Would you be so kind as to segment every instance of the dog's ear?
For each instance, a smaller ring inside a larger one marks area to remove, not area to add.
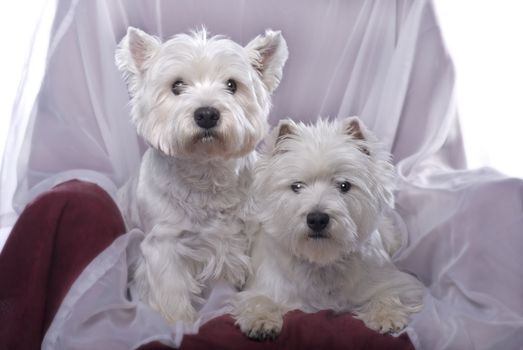
[[[282,149],[281,144],[284,139],[289,138],[297,134],[296,124],[292,120],[288,119],[284,119],[279,121],[278,125],[272,129],[267,136],[264,141],[264,153],[270,156],[286,152]]]
[[[282,75],[284,65],[288,57],[288,50],[286,42],[280,31],[267,30],[264,35],[259,35],[246,45],[246,49],[253,66],[257,70],[268,90],[271,94],[276,89],[280,82]]]
[[[344,128],[343,131],[345,133],[352,136],[352,138],[358,140],[362,141],[366,141],[366,137],[365,135],[366,131],[364,125],[358,117],[349,117],[344,120],[343,123]],[[368,148],[364,146],[359,146],[360,150],[367,155],[370,155]]]
[[[363,129],[364,129],[360,120],[358,117],[349,117],[344,120],[344,132],[350,135],[355,139],[360,140],[365,140],[364,132]]]
[[[276,145],[286,138],[287,138],[291,135],[296,135],[295,125],[293,121],[289,119],[285,119],[280,121],[277,127],[277,133],[275,141],[275,145]]]
[[[282,119],[279,123],[275,128],[273,128],[266,140],[266,151],[273,155],[278,154],[286,152],[281,146],[282,141],[295,135],[297,135],[297,126],[292,120],[288,119]]]
[[[115,61],[118,68],[123,73],[128,85],[131,94],[133,94],[139,79],[142,76],[146,69],[148,60],[156,53],[162,43],[156,38],[134,27],[129,27],[125,36],[119,44],[115,54]]]

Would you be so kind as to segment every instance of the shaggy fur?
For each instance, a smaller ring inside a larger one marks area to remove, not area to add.
[[[144,155],[139,173],[120,190],[118,200],[128,228],[137,227],[143,229],[147,236],[141,245],[142,257],[134,272],[133,281],[141,298],[171,322],[180,321],[193,322],[197,316],[193,305],[199,302],[202,288],[208,281],[224,278],[238,286],[243,285],[248,271],[246,221],[244,217],[247,195],[252,179],[251,171],[256,156],[252,150],[268,130],[267,117],[270,107],[270,95],[279,83],[288,53],[285,41],[279,32],[268,31],[243,47],[224,37],[208,37],[205,30],[176,35],[165,43],[135,28],[130,28],[116,51],[116,62],[126,80],[131,98],[132,120],[138,132],[150,146]],[[197,123],[198,108],[211,108],[220,114],[215,126],[207,128]]]
[[[387,153],[357,117],[331,122],[320,120],[314,127],[283,120],[267,140],[265,152],[257,165],[254,191],[262,227],[254,242],[252,256],[254,275],[247,283],[247,288],[234,299],[234,316],[242,331],[250,337],[260,339],[275,337],[280,332],[284,313],[297,308],[307,312],[329,309],[339,312],[353,312],[369,327],[380,332],[396,331],[404,327],[410,314],[420,309],[423,292],[422,285],[411,275],[401,272],[394,266],[377,230],[379,226],[390,229],[390,222],[385,215],[393,205],[394,172]],[[382,232],[392,250],[398,246],[392,232]],[[322,213],[328,215],[328,221],[319,226],[311,213]]]

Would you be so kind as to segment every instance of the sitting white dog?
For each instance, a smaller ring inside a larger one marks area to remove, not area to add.
[[[383,333],[401,329],[407,324],[409,314],[420,311],[424,288],[414,277],[397,269],[383,246],[381,237],[377,230],[385,214],[393,205],[394,170],[387,153],[356,117],[330,122],[320,120],[314,127],[283,120],[266,141],[264,153],[256,166],[256,176],[253,187],[263,228],[254,241],[252,256],[254,275],[249,279],[245,290],[237,295],[233,302],[233,315],[241,329],[247,336],[257,339],[273,338],[280,332],[286,311],[298,309],[308,312],[329,309],[339,312],[352,312],[370,328]],[[386,237],[391,243],[395,238]]]
[[[143,157],[139,173],[119,191],[118,200],[128,228],[139,227],[147,234],[141,245],[142,257],[134,273],[134,282],[141,299],[157,310],[170,322],[180,321],[191,322],[197,318],[193,303],[199,302],[202,288],[208,281],[223,278],[240,287],[244,284],[249,265],[246,249],[248,245],[243,214],[252,177],[255,147],[268,131],[267,118],[271,104],[270,95],[279,83],[288,52],[285,40],[279,32],[269,31],[255,38],[245,48],[224,37],[208,37],[205,30],[175,36],[163,43],[156,38],[134,28],[129,28],[116,53],[116,63],[125,76],[131,98],[132,120],[138,132],[150,146]]]

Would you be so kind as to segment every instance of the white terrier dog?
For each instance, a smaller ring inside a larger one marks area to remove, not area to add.
[[[116,53],[116,63],[125,76],[131,97],[132,119],[139,133],[150,146],[143,157],[139,173],[119,191],[118,200],[128,228],[139,227],[147,234],[141,245],[142,258],[134,272],[134,282],[141,299],[157,310],[170,322],[180,321],[193,322],[197,315],[193,305],[201,301],[200,294],[205,283],[222,277],[239,287],[244,284],[249,265],[244,215],[247,193],[251,185],[255,146],[268,131],[267,118],[271,104],[270,95],[279,83],[288,53],[286,43],[280,32],[269,31],[255,38],[245,48],[224,37],[208,38],[205,30],[175,36],[164,43],[136,28],[129,28]]]
[[[397,269],[382,245],[382,239],[377,230],[385,214],[393,205],[394,170],[387,153],[356,117],[330,122],[321,120],[314,126],[296,124],[290,120],[282,121],[267,139],[264,153],[256,166],[256,175],[253,186],[262,226],[254,242],[252,256],[254,276],[248,279],[245,291],[238,294],[233,301],[233,315],[241,329],[247,336],[257,339],[273,338],[280,332],[286,311],[299,309],[309,313],[327,308],[338,312],[353,311],[368,327],[383,333],[405,327],[409,314],[420,310],[424,287],[414,277]],[[390,227],[389,223],[386,219],[384,227]],[[386,237],[391,243],[395,238]]]

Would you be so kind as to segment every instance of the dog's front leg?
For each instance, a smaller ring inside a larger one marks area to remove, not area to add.
[[[251,291],[245,291],[238,294],[234,299],[232,315],[243,333],[252,339],[259,340],[274,339],[280,334],[283,324],[283,317],[290,309],[275,302],[268,297]]]
[[[160,312],[165,319],[170,322],[182,321],[191,323],[196,320],[197,314],[191,303],[192,299],[201,293],[201,287],[194,278],[189,265],[177,251],[177,240],[175,236],[164,232],[169,228],[163,227],[155,227],[146,237],[141,244],[142,258],[136,270],[135,281],[141,298],[154,309]]]
[[[422,306],[422,300],[424,291],[422,285],[413,277],[392,267],[381,272],[382,280],[376,280],[368,279],[369,285],[361,290],[375,291],[365,303],[355,310],[356,317],[360,319],[370,328],[381,333],[394,332],[401,330],[406,326],[409,320],[409,316],[414,313],[419,312]],[[374,272],[374,276],[379,275]]]

